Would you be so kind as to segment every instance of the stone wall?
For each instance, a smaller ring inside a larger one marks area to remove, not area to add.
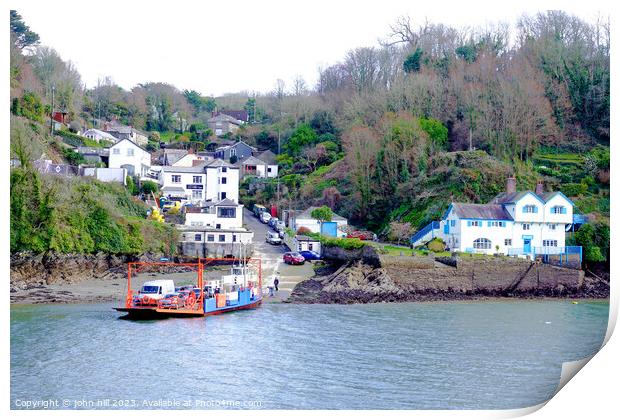
[[[605,297],[609,295],[609,285],[585,279],[583,271],[516,258],[483,256],[455,256],[448,260],[436,259],[432,256],[403,256],[377,255],[373,248],[367,247],[357,250],[346,250],[331,247],[326,249],[326,259],[341,267],[334,272],[298,283],[288,301],[296,303],[360,303],[394,301],[442,300],[466,299],[478,296],[561,297]]]
[[[583,282],[584,271],[543,264],[517,258],[505,258],[481,257],[457,259],[456,267],[440,264],[431,267],[427,265],[423,266],[420,258],[410,257],[381,257],[381,266],[394,283],[400,285],[405,289],[418,291],[429,290],[445,291],[449,290],[467,293],[533,292],[537,290],[562,289],[575,290],[581,287]]]

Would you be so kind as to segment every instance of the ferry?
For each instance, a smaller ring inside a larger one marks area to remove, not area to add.
[[[182,263],[160,262],[156,263],[136,262],[128,263],[128,284],[125,305],[113,308],[117,311],[126,313],[126,318],[137,319],[157,319],[175,317],[201,317],[222,314],[228,312],[257,308],[262,302],[262,292],[261,263],[260,259],[239,260],[230,258],[199,259],[197,263]],[[197,276],[195,284],[176,287],[173,280],[167,279],[157,279],[144,282],[139,290],[134,291],[131,286],[132,275],[153,266],[165,267],[169,266],[184,267],[197,270]],[[232,263],[229,274],[224,275],[217,279],[203,281],[203,274],[205,267],[222,262]]]

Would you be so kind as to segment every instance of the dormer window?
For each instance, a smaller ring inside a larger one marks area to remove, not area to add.
[[[551,213],[554,214],[566,214],[566,207],[562,206],[553,206],[551,209]]]
[[[538,211],[538,210],[537,206],[533,205],[525,205],[523,208],[523,213],[537,213]]]

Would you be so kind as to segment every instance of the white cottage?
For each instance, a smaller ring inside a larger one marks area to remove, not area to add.
[[[417,246],[435,237],[441,237],[451,251],[485,253],[489,254],[498,253],[508,255],[554,255],[566,253],[565,240],[566,233],[573,225],[573,202],[560,192],[552,192],[544,193],[542,183],[538,184],[535,192],[529,191],[515,192],[516,181],[514,178],[508,178],[506,192],[500,194],[487,204],[452,203],[444,215],[441,221],[433,223],[412,237],[413,246]]]
[[[293,230],[297,232],[302,227],[309,229],[309,231],[316,233],[320,233],[327,236],[338,237],[346,237],[345,227],[346,227],[348,223],[347,219],[335,213],[333,213],[331,222],[325,222],[321,225],[320,221],[311,216],[312,211],[318,207],[311,207],[296,216],[292,224]]]
[[[124,168],[130,176],[136,175],[141,177],[147,175],[151,165],[151,157],[150,153],[132,141],[124,138],[109,148],[109,168]]]
[[[195,166],[188,167],[178,166],[163,166],[160,171],[158,181],[165,196],[182,201],[198,202],[207,201],[217,202],[227,199],[237,203],[239,198],[239,167],[229,164],[219,159],[204,161]]]

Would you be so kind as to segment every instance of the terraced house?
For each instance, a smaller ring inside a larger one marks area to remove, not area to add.
[[[412,237],[413,246],[418,246],[436,237],[442,238],[451,251],[535,257],[546,259],[550,256],[558,256],[562,259],[568,259],[570,254],[581,260],[581,248],[566,246],[566,233],[573,230],[585,221],[582,216],[574,214],[574,203],[560,192],[544,192],[542,182],[537,183],[536,191],[516,191],[516,178],[508,178],[505,192],[499,194],[488,204],[452,203],[440,221],[433,222]]]

